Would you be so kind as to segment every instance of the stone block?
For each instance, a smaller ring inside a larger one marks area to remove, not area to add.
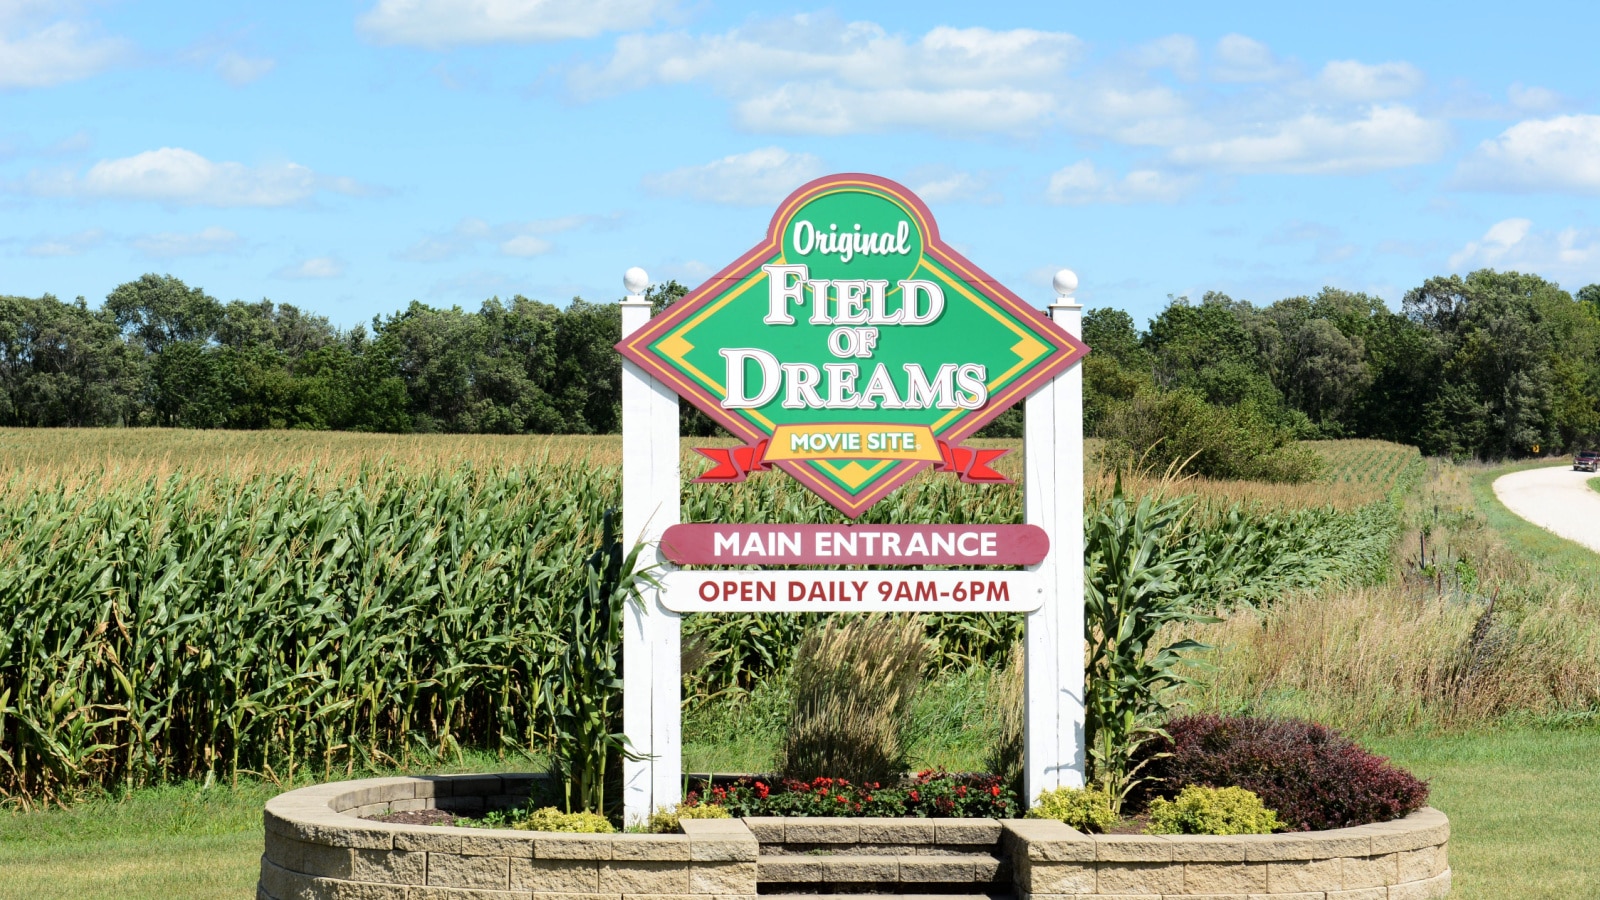
[[[934,819],[934,842],[941,845],[962,846],[994,845],[1001,839],[1002,829],[998,819]]]
[[[594,835],[541,833],[534,837],[534,858],[549,859],[580,859],[607,860],[611,859],[612,839],[608,836]]]
[[[420,776],[415,778],[413,786],[413,793],[416,798],[428,798],[447,797],[452,795],[451,781],[448,777],[432,776]]]
[[[1437,847],[1427,847],[1416,850],[1402,851],[1398,852],[1398,872],[1397,883],[1401,883],[1425,880],[1436,875],[1435,861],[1438,851]]]
[[[388,807],[393,812],[411,811],[430,808],[431,798],[414,798],[410,799],[393,800],[389,802]]]
[[[1428,807],[1417,811],[1400,820],[1367,827],[1373,829],[1371,855],[1377,855],[1414,849],[1447,843],[1450,831],[1448,818],[1436,809]]]
[[[1184,865],[1184,894],[1238,894],[1265,893],[1269,891],[1267,863],[1221,862],[1191,862]]]
[[[1094,863],[1049,863],[1029,862],[1026,879],[1018,878],[1019,891],[1036,894],[1060,894],[1093,893],[1096,887],[1096,872]]]
[[[1294,860],[1268,863],[1268,891],[1274,894],[1329,890],[1349,886],[1342,884],[1342,868],[1340,859]]]
[[[352,849],[328,846],[274,835],[265,844],[267,857],[278,865],[290,871],[306,875],[339,878],[349,878],[352,866]]]
[[[605,861],[600,864],[597,892],[621,894],[690,894],[690,865],[683,862]]]
[[[468,856],[496,856],[512,858],[529,858],[533,857],[534,839],[532,832],[485,831],[480,834],[475,829],[473,833],[461,835],[460,854]]]
[[[1111,862],[1168,862],[1174,859],[1173,840],[1160,835],[1101,835],[1093,838],[1098,861]]]
[[[389,826],[364,824],[357,820],[334,812],[323,803],[306,801],[292,801],[273,808],[281,797],[269,802],[263,821],[268,832],[310,843],[333,847],[368,849],[387,849],[392,847],[393,832]]]
[[[757,890],[757,864],[752,861],[715,864],[697,864],[690,869],[690,892],[694,894],[730,895],[735,894],[754,894]]]
[[[898,880],[898,864],[895,857],[858,856],[823,856],[822,860],[826,880],[837,883],[894,882]]]
[[[618,900],[619,895],[611,894],[585,893],[567,893],[535,891],[531,894],[519,894],[518,896],[535,900]]]
[[[1378,856],[1346,858],[1342,860],[1343,874],[1341,888],[1347,889],[1393,885],[1399,881],[1399,852]]]
[[[1178,894],[1183,891],[1184,869],[1186,864],[1165,862],[1139,862],[1115,861],[1096,863],[1097,889],[1101,894],[1134,894],[1143,893]]]
[[[812,817],[793,817],[785,824],[783,840],[788,843],[827,843],[854,844],[859,842],[859,825],[855,820]]]
[[[1371,836],[1363,829],[1340,829],[1319,834],[1300,832],[1263,836],[1258,840],[1246,842],[1247,859],[1251,861],[1291,861],[1322,860],[1344,857],[1369,855]]]
[[[509,861],[509,888],[545,893],[576,894],[591,894],[598,891],[599,862],[591,860],[551,860],[518,858]]]
[[[396,825],[393,837],[395,849],[410,851],[432,851],[446,853],[460,853],[462,834],[457,830],[432,826],[406,825]]]
[[[732,837],[741,837],[755,841],[755,837],[743,820],[737,819],[681,819],[680,824],[681,831],[690,837],[715,836],[721,839]]]
[[[1349,890],[1328,891],[1326,895],[1327,900],[1388,900],[1388,889],[1384,887],[1374,887]]]
[[[311,877],[290,871],[280,866],[263,855],[260,865],[259,887],[278,900],[288,900],[299,895],[299,891],[310,884]]]
[[[485,889],[440,887],[436,886],[414,886],[407,889],[405,900],[526,900],[530,896],[527,892]]]
[[[783,843],[786,839],[786,817],[748,817],[741,820],[761,843]]]
[[[453,796],[460,797],[484,797],[504,793],[503,784],[498,775],[474,775],[463,777],[455,777],[451,779],[452,783],[451,791]]]
[[[684,835],[617,834],[612,839],[612,860],[690,861],[691,857],[689,836]]]
[[[309,883],[299,894],[290,895],[296,900],[407,900],[413,887],[402,885],[363,883],[317,878],[312,878]]]
[[[761,882],[784,883],[810,883],[821,882],[826,879],[822,857],[810,856],[763,856],[758,859],[758,877]]]
[[[1011,880],[1011,866],[1009,861],[1005,862],[991,856],[984,855],[976,857],[973,862],[973,882],[981,884],[988,884]]]
[[[1247,839],[1268,837],[1255,835],[1243,836],[1185,835],[1182,840],[1172,840],[1166,850],[1174,861],[1205,863],[1228,862],[1242,862],[1246,860],[1250,843]]]
[[[471,856],[443,853],[428,853],[427,886],[502,890],[509,890],[509,859],[505,857],[483,856]]]
[[[1433,900],[1447,896],[1451,888],[1451,874],[1448,870],[1424,881],[1393,885],[1388,888],[1388,900]]]
[[[747,833],[741,838],[729,835],[725,838],[692,836],[690,840],[690,859],[699,862],[718,862],[753,861],[758,858],[759,844]]]
[[[923,845],[934,843],[934,821],[925,819],[905,819],[880,818],[876,819],[861,819],[859,825],[859,842],[867,844]]]
[[[353,863],[350,877],[356,881],[422,885],[426,883],[427,857],[426,852],[411,852],[395,850],[353,850]]]
[[[971,884],[974,880],[974,866],[971,858],[928,856],[901,856],[898,861],[898,880],[903,883],[955,882]]]

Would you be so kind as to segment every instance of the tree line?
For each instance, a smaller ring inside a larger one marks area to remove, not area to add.
[[[1376,437],[1415,445],[1430,454],[1501,459],[1600,443],[1600,284],[1570,294],[1539,276],[1483,270],[1468,275],[1433,278],[1407,293],[1398,313],[1373,296],[1334,289],[1259,306],[1210,291],[1199,302],[1177,297],[1142,330],[1125,311],[1101,307],[1085,314],[1086,427],[1112,449],[1148,463],[1187,458],[1198,472],[1294,480],[1304,474],[1293,441],[1321,437]],[[0,296],[0,426],[153,426],[252,429],[277,428],[476,433],[610,433],[620,426],[620,361],[613,348],[621,326],[617,304],[575,300],[564,308],[518,296],[487,301],[475,312],[413,302],[402,311],[348,330],[282,302],[222,302],[170,275],[147,275],[119,286],[95,309],[84,301]],[[684,432],[707,435],[715,426],[685,405]],[[672,281],[650,291],[659,309],[686,293]],[[1020,412],[997,419],[991,434],[1020,434]]]

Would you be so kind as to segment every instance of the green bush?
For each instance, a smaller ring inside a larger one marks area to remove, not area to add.
[[[604,834],[614,832],[616,828],[601,814],[590,812],[564,812],[555,807],[545,807],[533,811],[524,819],[511,825],[514,829],[532,831]]]
[[[1149,805],[1150,824],[1146,830],[1147,834],[1193,834],[1216,835],[1267,834],[1282,827],[1275,812],[1266,808],[1255,793],[1238,787],[1217,788],[1193,785],[1183,789],[1174,801],[1156,797]]]
[[[1174,465],[1184,472],[1216,478],[1298,483],[1314,480],[1323,470],[1322,458],[1313,450],[1296,444],[1293,431],[1270,420],[1255,402],[1248,400],[1232,406],[1216,406],[1190,390],[1142,392],[1108,412],[1098,432],[1107,442],[1102,456],[1114,465],[1162,470]]]
[[[931,651],[918,618],[871,615],[855,615],[831,620],[804,639],[796,652],[790,713],[780,761],[780,772],[786,778],[805,781],[818,777],[843,778],[859,783],[889,783],[905,770],[911,704],[920,685],[922,671]]]
[[[680,804],[669,808],[659,808],[650,816],[647,826],[648,831],[652,833],[677,833],[681,831],[681,819],[728,819],[732,817],[727,809],[721,806],[706,804],[688,805]]]
[[[1063,787],[1041,793],[1034,807],[1026,813],[1026,818],[1058,820],[1081,831],[1090,832],[1104,832],[1116,823],[1116,816],[1112,809],[1110,797],[1102,791],[1092,787],[1079,789]]]

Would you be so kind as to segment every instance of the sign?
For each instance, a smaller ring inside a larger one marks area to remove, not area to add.
[[[1041,562],[1048,552],[1049,538],[1042,528],[1032,525],[899,525],[875,526],[821,525],[681,524],[666,528],[659,546],[664,557],[680,565],[964,565],[995,566],[1030,565]]]
[[[701,481],[741,481],[750,473],[776,467],[788,472],[852,519],[929,466],[971,482],[1007,481],[991,464],[1006,451],[963,447],[961,441],[1084,356],[1087,347],[945,244],[927,207],[905,187],[877,176],[849,174],[820,178],[795,191],[773,215],[765,239],[664,313],[617,344],[624,357],[686,399],[747,443],[742,447],[700,449],[714,464]]]
[[[640,562],[658,573],[639,604],[627,604],[623,641],[623,730],[638,756],[624,761],[624,816],[633,824],[682,799],[680,612],[1025,611],[1024,793],[1084,784],[1083,457],[1081,306],[1074,301],[1076,274],[1059,270],[1049,318],[1018,298],[944,243],[927,208],[906,188],[876,176],[849,174],[818,179],[795,191],[773,215],[764,240],[658,317],[646,297],[647,273],[628,269],[621,312],[624,540],[643,542]],[[966,446],[964,440],[1008,407],[1026,397],[1024,521],[1021,525],[681,524],[679,395],[744,440],[740,446],[699,449],[712,463],[697,481],[736,482],[774,467],[788,472],[853,520],[906,480],[929,468],[975,483],[1007,481],[994,465],[1004,450]]]

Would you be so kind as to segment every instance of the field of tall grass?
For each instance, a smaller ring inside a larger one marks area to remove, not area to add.
[[[139,430],[9,431],[0,436],[0,800],[25,805],[71,797],[84,791],[188,778],[285,777],[302,768],[330,775],[465,746],[537,754],[549,743],[552,725],[539,711],[556,684],[549,666],[562,638],[556,625],[583,582],[583,559],[598,546],[602,512],[619,501],[617,438],[465,437]],[[1218,606],[1266,606],[1278,595],[1326,584],[1364,585],[1382,579],[1399,524],[1391,497],[1416,452],[1390,446],[1385,477],[1335,492],[1162,480],[1123,474],[1123,490],[1193,493],[1174,540],[1197,552],[1184,577]],[[816,617],[699,615],[686,622],[690,694],[744,690],[784,668],[789,650]],[[930,473],[870,510],[870,522],[1020,522],[1022,485],[974,486]],[[686,521],[840,521],[837,512],[779,472],[731,486],[685,486]],[[1000,658],[1021,632],[1020,616],[943,614],[927,619],[942,670]],[[1091,480],[1091,505],[1109,497],[1118,475]],[[1003,462],[1020,474],[1018,453]]]

